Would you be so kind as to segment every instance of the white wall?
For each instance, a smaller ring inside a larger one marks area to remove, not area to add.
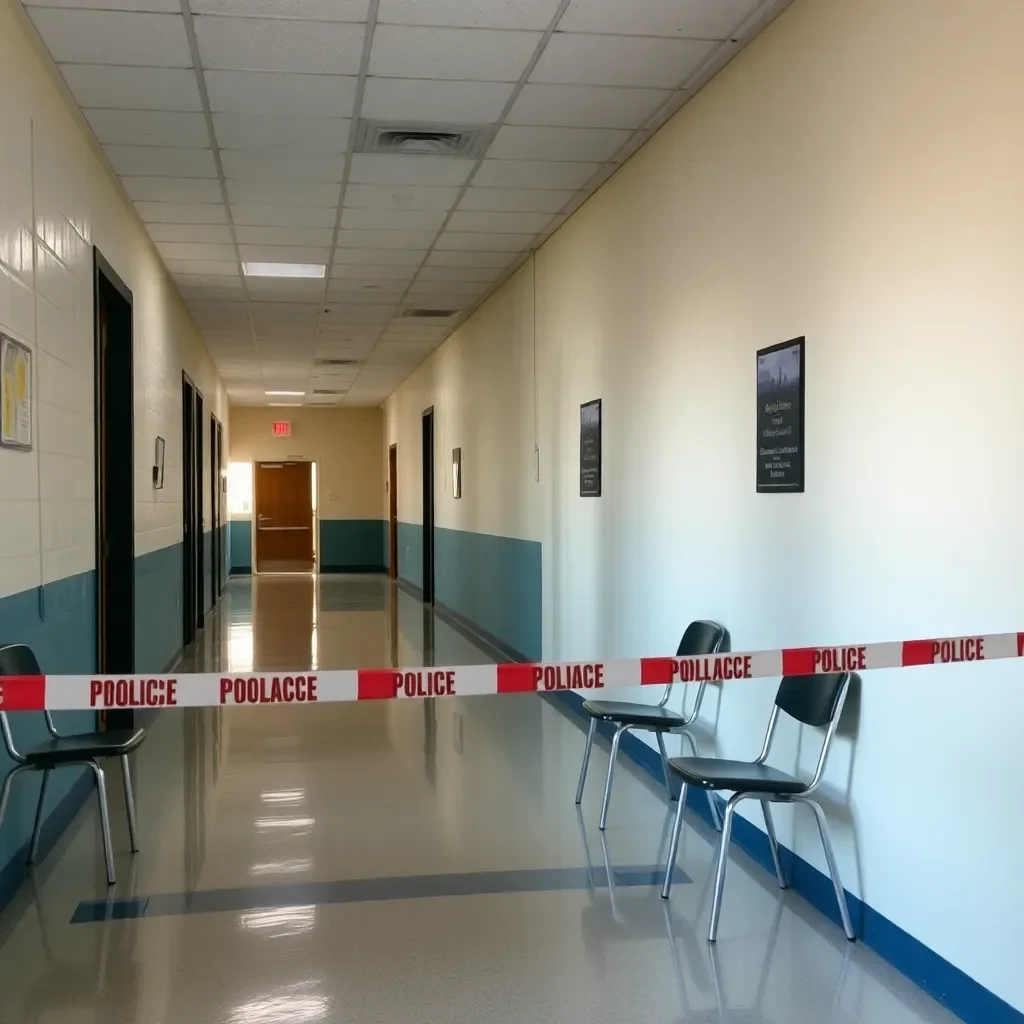
[[[0,598],[94,568],[94,486],[92,245],[96,245],[134,294],[136,556],[142,555],[181,541],[181,374],[183,367],[203,392],[207,417],[204,427],[206,521],[210,527],[209,412],[227,425],[227,401],[223,386],[146,232],[122,192],[16,0],[0,1],[0,328],[33,349],[36,393],[35,449],[28,454],[0,448],[0,517],[4,524],[0,561]],[[166,438],[165,489],[153,490],[151,474],[155,437]]]
[[[728,624],[738,649],[1014,630],[1024,623],[1021,447],[1024,421],[1017,380],[1024,368],[1024,134],[1019,130],[1024,81],[1024,6],[1016,0],[798,0],[545,245],[537,257],[536,394],[529,266],[498,294],[386,403],[386,442],[400,445],[400,517],[419,522],[419,415],[426,405],[437,408],[440,465],[461,442],[469,501],[438,500],[438,525],[537,539],[544,545],[544,654],[550,658],[668,653],[689,619],[711,615]],[[845,884],[875,908],[1006,1000],[1024,1009],[1016,936],[1024,909],[1016,780],[1024,770],[1018,726],[1024,711],[1019,665],[995,664],[870,674],[826,780]],[[755,494],[755,350],[800,334],[807,336],[807,493],[771,496]],[[772,701],[773,685],[749,682],[723,691],[715,744],[720,755],[753,757]],[[578,498],[579,404],[598,396],[604,400],[604,498]],[[777,816],[786,844],[825,869],[812,821]],[[816,737],[783,730],[774,760],[780,767],[810,769]],[[537,400],[541,482],[532,481],[533,400]]]

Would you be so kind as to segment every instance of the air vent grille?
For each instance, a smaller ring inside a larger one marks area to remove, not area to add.
[[[314,365],[321,367],[338,367],[358,365],[359,360],[347,358],[320,358],[314,360]]]
[[[361,119],[359,125],[355,151],[365,153],[399,153],[409,155],[424,155],[458,157],[474,160],[483,153],[489,143],[493,128],[491,125],[435,124],[395,122],[380,122]]]
[[[458,314],[459,310],[429,309],[424,309],[407,309],[402,312],[401,316],[405,318],[449,318]]]
[[[335,396],[344,393],[335,389],[312,389],[312,395],[320,395]]]

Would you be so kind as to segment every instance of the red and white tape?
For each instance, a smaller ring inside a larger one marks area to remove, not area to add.
[[[511,664],[370,670],[172,674],[156,676],[106,677],[96,675],[0,676],[0,710],[64,710],[241,705],[299,704],[365,700],[567,691],[588,692],[614,688],[806,675],[818,672],[861,671],[1024,657],[1024,632],[834,647],[818,647],[730,653],[709,656],[648,658],[597,662]]]

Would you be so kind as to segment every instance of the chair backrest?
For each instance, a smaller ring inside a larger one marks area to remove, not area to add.
[[[688,625],[677,648],[676,657],[685,657],[710,655],[722,652],[728,652],[731,648],[731,640],[729,632],[722,624],[709,620],[695,620]],[[705,680],[698,685],[694,707],[689,717],[685,717],[685,724],[689,724],[699,715],[707,684]],[[665,706],[671,693],[672,681],[666,687],[658,706]]]
[[[41,670],[33,652],[28,646],[22,644],[0,645],[0,676],[33,676],[41,674]],[[6,712],[0,711],[0,730],[7,753],[16,761],[23,761],[22,755],[17,751]]]

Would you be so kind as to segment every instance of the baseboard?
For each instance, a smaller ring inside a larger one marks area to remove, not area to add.
[[[91,771],[84,770],[78,780],[45,818],[42,826],[36,866],[41,863],[58,842],[93,791],[95,784]],[[0,913],[8,906],[32,869],[26,864],[31,840],[30,836],[15,852],[8,862],[0,870]],[[23,776],[14,780],[14,785],[24,784],[27,779]]]
[[[423,592],[420,586],[404,578],[399,576],[396,580],[397,585],[411,595],[417,600],[422,602],[423,598]]]
[[[436,615],[471,642],[483,648],[489,648],[488,653],[495,657],[496,661],[510,663],[526,663],[533,660],[519,652],[446,605],[436,602],[433,607]]]
[[[968,1024],[1024,1024],[1024,1015],[847,890],[847,900],[855,931],[859,939],[936,1000]],[[786,847],[780,847],[780,854],[791,889],[839,926],[841,921],[830,877]],[[774,876],[774,867],[766,833],[749,821],[737,815],[734,819],[732,842]],[[663,778],[659,752],[628,731],[620,740],[620,750],[663,785]],[[582,711],[583,697],[573,692],[560,692],[546,696],[567,713],[588,724],[591,719]],[[705,795],[690,788],[686,807],[711,825],[711,813]],[[600,722],[598,732],[610,739],[613,728]]]
[[[240,567],[231,567],[229,570],[229,576],[252,576],[252,571],[251,566],[245,567],[238,566]]]
[[[387,569],[382,565],[321,565],[318,570],[320,573],[335,574],[364,574],[387,575]]]

